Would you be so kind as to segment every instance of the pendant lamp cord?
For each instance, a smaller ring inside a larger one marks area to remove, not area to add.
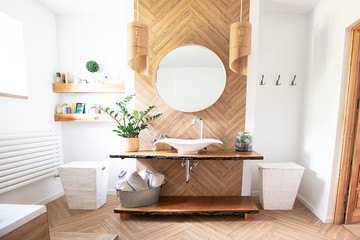
[[[240,22],[242,22],[242,5],[243,1],[241,0],[240,11]]]
[[[139,20],[139,0],[137,0],[137,23]]]

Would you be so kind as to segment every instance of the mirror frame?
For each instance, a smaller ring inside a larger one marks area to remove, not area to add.
[[[172,109],[178,111],[185,113],[190,113],[199,112],[209,108],[217,102],[221,97],[225,90],[228,77],[228,76],[225,65],[222,60],[214,51],[207,47],[197,44],[181,44],[177,46],[164,53],[161,57],[157,62],[154,68],[152,79],[152,84],[157,96],[161,99],[162,102]],[[183,46],[196,46],[204,48],[210,51],[219,59],[223,66],[225,74],[225,85],[220,95],[217,100],[207,107],[193,112],[188,112],[182,111],[175,109],[168,104],[161,98],[156,86],[157,78],[157,73],[159,69],[159,66],[164,57],[169,53],[174,50],[181,47],[185,47]]]

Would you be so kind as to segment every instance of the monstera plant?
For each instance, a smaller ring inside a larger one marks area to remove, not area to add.
[[[133,98],[136,95],[134,94],[126,96],[122,101],[115,103],[119,107],[119,111],[112,110],[108,107],[104,108],[101,106],[97,106],[91,107],[98,109],[103,112],[109,115],[113,119],[117,122],[117,129],[112,130],[117,133],[118,136],[122,137],[126,152],[127,151],[137,151],[139,148],[139,139],[138,137],[141,131],[148,128],[148,123],[162,116],[162,112],[151,116],[149,114],[156,106],[150,106],[144,111],[137,110],[129,111],[127,105]]]

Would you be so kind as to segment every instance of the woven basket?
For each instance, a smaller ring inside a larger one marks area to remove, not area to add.
[[[297,194],[304,170],[304,168],[292,162],[286,162],[284,163],[258,163],[259,175],[259,183],[260,187],[259,196],[259,201],[262,206],[265,210],[292,210]]]
[[[75,161],[59,166],[58,169],[59,173],[69,207],[69,209],[81,209],[94,210],[106,203],[109,169],[109,162],[91,161]]]
[[[121,143],[122,149],[126,152],[131,152],[138,151],[139,149],[139,138],[137,137],[135,138],[121,138]]]

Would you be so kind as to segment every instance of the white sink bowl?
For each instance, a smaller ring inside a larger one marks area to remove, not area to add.
[[[177,149],[178,153],[181,154],[197,154],[199,150],[200,150],[214,143],[223,144],[220,140],[212,139],[182,139],[170,138],[166,138],[164,139],[159,140],[154,144],[161,143],[165,143],[170,145],[176,149]]]

